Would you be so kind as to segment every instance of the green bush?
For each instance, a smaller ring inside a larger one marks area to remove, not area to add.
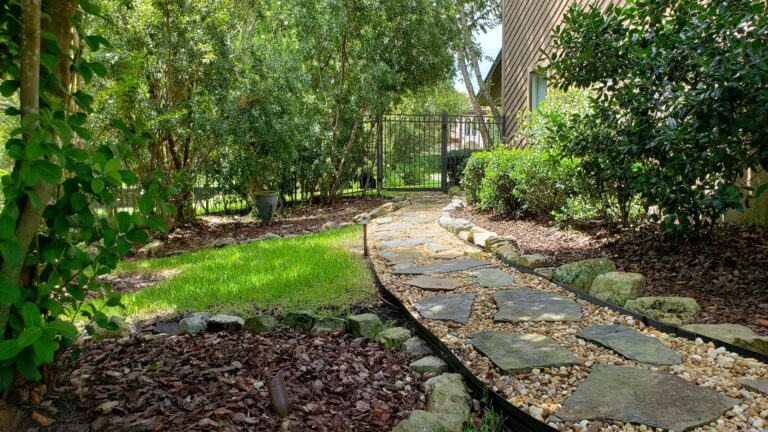
[[[449,151],[447,155],[447,170],[449,185],[456,186],[460,185],[462,176],[468,160],[475,150],[469,149],[458,149]]]
[[[479,151],[473,153],[469,158],[466,163],[460,183],[465,193],[465,197],[469,203],[474,204],[478,203],[479,192],[491,154],[486,151]]]
[[[472,202],[477,204],[479,209],[520,216],[548,216],[562,208],[573,193],[573,170],[575,163],[569,159],[561,159],[546,151],[511,149],[498,149],[488,152],[475,153],[471,156],[467,164],[462,182],[467,198]]]

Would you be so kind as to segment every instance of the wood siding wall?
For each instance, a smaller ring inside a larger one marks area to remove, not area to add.
[[[541,49],[551,50],[551,32],[561,22],[564,14],[572,4],[577,2],[581,4],[597,4],[603,11],[611,2],[624,3],[619,0],[502,0],[503,44],[502,96],[504,113],[507,117],[506,133],[508,137],[515,131],[518,113],[529,107],[529,73],[542,64]]]

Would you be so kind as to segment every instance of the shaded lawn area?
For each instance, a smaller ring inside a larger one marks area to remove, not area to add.
[[[359,254],[352,252],[350,248],[361,248],[361,227],[355,227],[298,237],[259,241],[250,244],[198,251],[171,257],[124,263],[117,269],[119,273],[159,274],[166,278],[153,286],[137,290],[126,287],[119,288],[124,291],[123,302],[127,308],[126,314],[143,318],[160,314],[172,314],[193,311],[208,311],[212,313],[229,313],[243,315],[259,311],[270,310],[278,313],[288,310],[341,310],[353,304],[373,300],[376,292],[370,270]]]

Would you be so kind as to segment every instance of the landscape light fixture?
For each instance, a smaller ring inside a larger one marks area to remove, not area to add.
[[[367,227],[371,220],[370,215],[366,214],[358,219],[358,224],[363,225],[363,247],[364,257],[369,257],[367,238]]]

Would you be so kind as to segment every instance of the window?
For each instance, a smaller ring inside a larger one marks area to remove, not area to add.
[[[546,74],[536,72],[532,72],[529,77],[529,108],[532,112],[536,110],[541,102],[545,99],[547,92]]]

